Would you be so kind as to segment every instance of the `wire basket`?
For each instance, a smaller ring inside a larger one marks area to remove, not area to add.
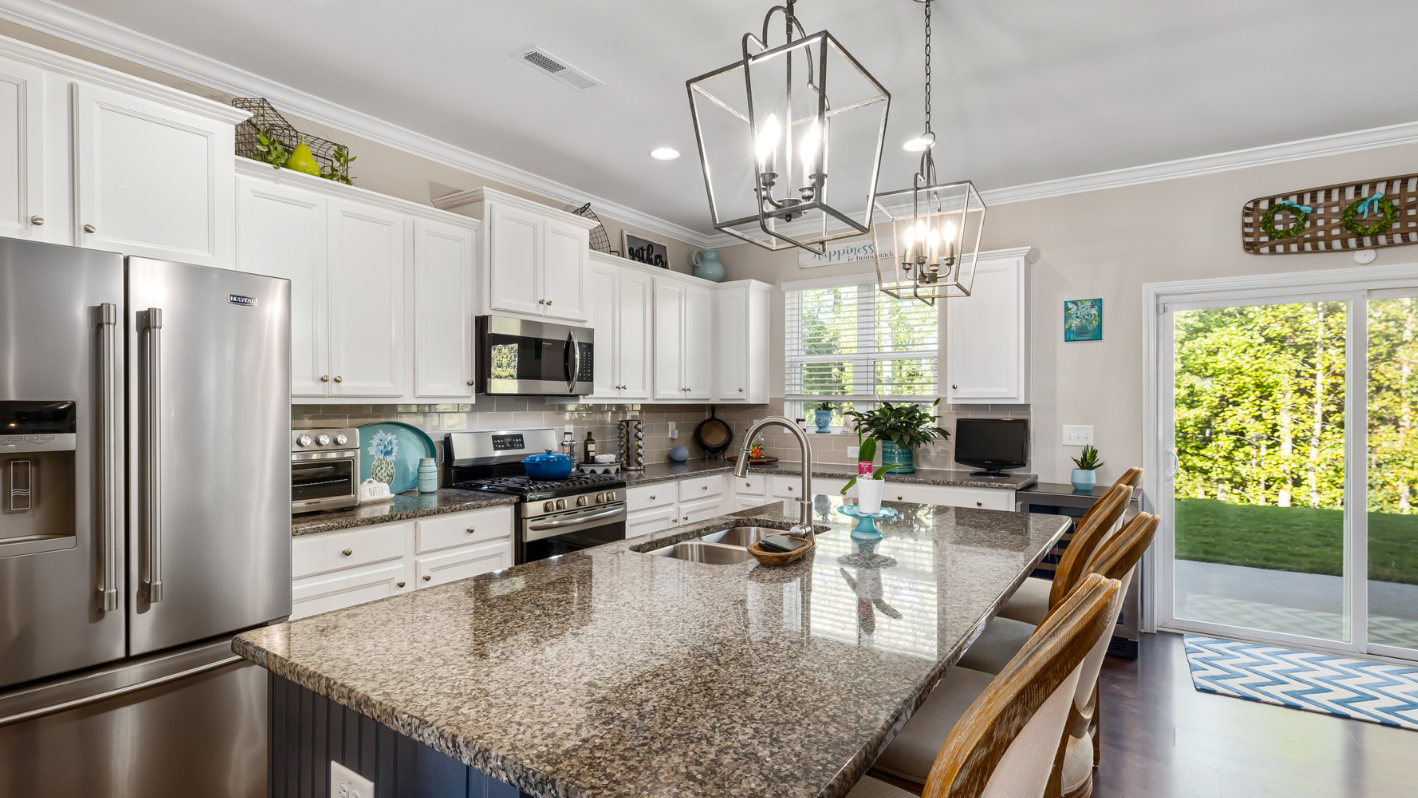
[[[308,134],[302,134],[286,121],[267,100],[260,98],[236,98],[231,101],[233,106],[249,112],[252,116],[236,127],[236,155],[261,162],[267,162],[258,149],[259,139],[258,134],[262,132],[280,142],[288,151],[294,149],[303,140],[320,166],[322,176],[336,175],[339,182],[350,183],[347,164],[339,164],[334,157],[336,149],[345,149],[342,145]]]
[[[584,217],[596,222],[597,226],[591,229],[589,235],[589,243],[592,250],[608,254],[621,254],[611,249],[608,233],[604,225],[596,214],[591,209],[591,205],[588,203],[573,211],[573,214]]]

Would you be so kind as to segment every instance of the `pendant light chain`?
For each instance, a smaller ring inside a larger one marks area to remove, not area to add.
[[[925,44],[924,48],[925,92],[924,99],[925,121],[925,133],[928,138],[932,135],[931,120],[931,96],[932,92],[931,75],[931,0],[925,0]]]

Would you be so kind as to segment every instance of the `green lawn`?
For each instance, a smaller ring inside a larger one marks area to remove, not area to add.
[[[1294,507],[1236,505],[1212,499],[1183,499],[1176,504],[1176,559],[1342,576],[1343,511]],[[1418,585],[1418,515],[1369,514],[1369,547],[1370,579]]]

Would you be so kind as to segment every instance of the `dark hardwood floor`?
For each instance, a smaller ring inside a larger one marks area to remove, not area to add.
[[[1418,796],[1418,732],[1197,692],[1192,686],[1180,635],[1142,635],[1140,658],[1135,663],[1108,657],[1102,670],[1102,762],[1095,774],[1094,798],[1339,798]]]

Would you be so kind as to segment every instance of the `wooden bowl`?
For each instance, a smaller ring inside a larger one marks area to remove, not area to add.
[[[752,544],[747,547],[748,552],[761,563],[770,566],[784,566],[796,561],[804,556],[815,548],[815,541],[798,536],[789,535],[790,539],[801,541],[808,544],[791,552],[776,552],[764,549],[757,543]]]

